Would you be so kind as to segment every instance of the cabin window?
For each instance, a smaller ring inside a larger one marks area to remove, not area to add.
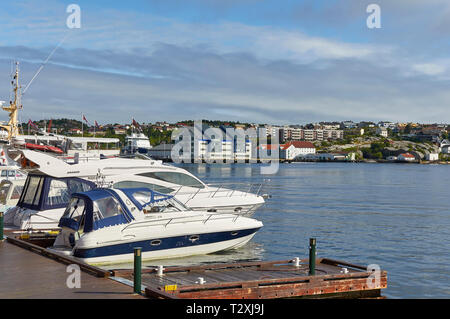
[[[142,188],[147,188],[154,191],[165,194],[168,194],[174,191],[174,189],[154,184],[141,182],[133,181],[120,181],[122,182],[118,182],[113,185],[113,188]]]
[[[50,205],[50,206],[62,204],[69,202],[70,198],[70,196],[66,181],[62,180],[52,179],[50,183],[49,191],[48,192],[48,196],[46,200],[46,204]]]
[[[46,200],[46,204],[50,206],[67,204],[69,202],[71,194],[79,192],[84,192],[93,188],[88,184],[79,180],[71,179],[51,179],[47,197]]]
[[[115,198],[111,197],[107,197],[105,198],[99,199],[94,201],[93,209],[94,219],[94,220],[103,219],[114,216],[123,214],[123,211],[121,206]]]
[[[193,177],[189,175],[183,173],[175,172],[149,172],[145,173],[138,174],[138,175],[147,177],[161,180],[167,182],[176,184],[184,186],[199,188],[203,188],[205,187],[200,181]]]
[[[45,177],[37,176],[29,176],[27,180],[27,183],[21,199],[21,203],[28,205],[38,205],[44,182]]]

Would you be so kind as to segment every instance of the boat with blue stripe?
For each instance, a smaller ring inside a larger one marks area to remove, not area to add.
[[[250,241],[263,224],[255,219],[238,215],[190,210],[171,195],[164,194],[145,188],[112,189],[108,188],[98,188],[85,192],[72,194],[70,202],[59,222],[59,226],[62,230],[58,236],[52,249],[78,258],[92,264],[100,264],[132,261],[134,248],[141,247],[143,260],[181,257],[202,254],[207,254],[240,247]]]

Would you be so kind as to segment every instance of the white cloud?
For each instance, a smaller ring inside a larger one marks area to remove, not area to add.
[[[414,64],[412,67],[413,70],[426,75],[433,76],[444,74],[447,70],[447,67],[443,65],[431,63],[424,63],[422,64]]]

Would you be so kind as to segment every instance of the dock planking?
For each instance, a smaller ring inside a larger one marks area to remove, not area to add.
[[[82,299],[143,298],[143,296],[133,294],[132,288],[128,286],[107,278],[103,278],[81,271],[80,288],[68,288],[66,283],[68,278],[71,273],[67,272],[67,265],[28,250],[7,241],[0,241],[0,299]]]
[[[263,299],[299,297],[304,298],[381,298],[381,289],[387,288],[387,271],[380,271],[376,281],[373,273],[368,271],[365,267],[331,259],[322,258],[316,260],[316,273],[313,277],[309,275],[309,267],[307,259],[302,260],[300,266],[295,266],[291,260],[226,264],[219,264],[185,267],[166,267],[163,276],[156,275],[156,267],[143,270],[142,277],[142,283],[146,287],[146,294],[149,298],[228,299]],[[133,274],[131,270],[113,270],[114,275],[131,278]],[[204,280],[203,284],[199,284],[199,276]]]

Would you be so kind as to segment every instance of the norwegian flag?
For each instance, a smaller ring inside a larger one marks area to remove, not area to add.
[[[84,115],[83,113],[82,118],[89,126],[90,124]]]
[[[132,121],[132,125],[140,129],[142,127],[138,124],[140,123],[137,123],[134,119],[133,117]]]
[[[28,124],[29,125],[31,125],[34,129],[39,130],[38,126],[31,121],[31,119],[29,119]]]
[[[96,128],[99,128],[99,125],[95,119],[94,124]]]

